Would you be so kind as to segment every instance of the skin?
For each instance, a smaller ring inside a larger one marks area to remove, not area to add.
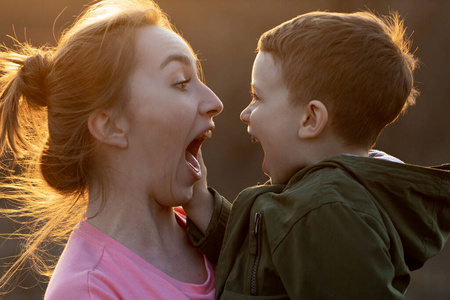
[[[269,176],[272,184],[286,184],[293,175],[300,169],[328,158],[346,153],[361,156],[368,156],[369,149],[353,145],[346,144],[340,137],[335,134],[330,125],[329,118],[329,113],[325,105],[319,100],[315,99],[295,105],[290,97],[289,91],[283,82],[280,63],[270,53],[262,51],[257,54],[254,63],[252,73],[252,99],[250,103],[241,113],[241,120],[248,126],[247,130],[251,137],[253,142],[260,142],[265,154],[262,169],[265,174]],[[195,186],[193,200],[183,207],[190,219],[197,225],[199,229],[205,232],[212,216],[213,208],[213,200],[206,188],[206,181],[203,177]]]
[[[367,157],[368,149],[345,144],[341,138],[335,134],[330,126],[329,113],[325,105],[319,100],[312,99],[308,102],[303,102],[295,105],[290,97],[289,91],[282,80],[281,65],[270,53],[261,51],[257,55],[254,62],[252,74],[252,88],[253,98],[251,102],[241,113],[241,120],[248,125],[248,133],[252,136],[252,140],[260,142],[265,154],[262,168],[265,174],[269,176],[273,184],[285,184],[300,169],[325,159],[345,153]]]
[[[241,120],[248,125],[248,133],[252,136],[254,141],[259,141],[264,151],[264,161],[262,166],[263,172],[270,177],[273,183],[283,183],[287,181],[295,170],[303,164],[301,158],[293,149],[300,147],[300,143],[298,135],[299,126],[301,118],[304,113],[302,106],[296,106],[292,105],[289,96],[289,91],[283,83],[280,67],[274,60],[271,54],[263,52],[259,52],[255,58],[252,74],[252,102],[241,112]]]
[[[187,159],[186,149],[194,139],[205,132],[214,128],[213,117],[221,112],[223,106],[215,94],[197,78],[197,62],[189,47],[178,35],[164,28],[153,26],[147,26],[137,30],[136,47],[138,62],[128,81],[129,101],[124,112],[114,119],[109,111],[100,112],[90,118],[89,127],[93,136],[102,141],[98,154],[109,168],[104,171],[108,176],[110,190],[107,196],[106,205],[99,215],[88,221],[170,276],[180,281],[194,283],[203,283],[207,276],[202,256],[188,241],[184,229],[178,225],[172,207],[188,203],[192,197],[194,184],[202,178],[201,170],[192,166],[192,158]],[[88,211],[87,215],[94,215],[100,204],[100,190],[94,181],[91,185]]]
[[[169,206],[179,206],[191,199],[192,195],[193,184],[202,177],[186,161],[186,149],[193,139],[207,131],[214,129],[212,117],[220,113],[222,109],[222,104],[215,94],[197,78],[196,60],[187,45],[182,41],[178,35],[159,27],[153,27],[145,30],[156,37],[149,39],[142,38],[138,40],[138,55],[145,58],[131,77],[129,83],[131,94],[130,102],[126,114],[126,118],[130,126],[128,137],[134,152],[132,164],[139,167],[139,171],[143,176],[139,176],[139,185],[147,186],[148,195],[159,204]],[[154,45],[153,40],[168,41],[164,44]],[[152,172],[148,172],[148,166],[151,166]]]

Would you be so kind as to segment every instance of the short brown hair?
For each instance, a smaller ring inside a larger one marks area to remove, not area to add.
[[[369,12],[347,13],[314,12],[298,16],[264,33],[260,38],[257,50],[271,53],[281,64],[283,80],[290,92],[290,96],[294,104],[308,102],[313,99],[322,101],[330,111],[331,125],[337,134],[348,144],[372,147],[383,129],[395,120],[410,105],[414,104],[418,93],[413,84],[413,71],[417,64],[417,59],[409,52],[410,42],[406,36],[403,22],[396,12],[387,17],[380,18]]]

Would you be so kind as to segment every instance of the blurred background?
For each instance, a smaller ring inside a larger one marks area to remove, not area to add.
[[[421,61],[420,69],[414,74],[421,94],[416,105],[410,108],[408,113],[384,131],[376,147],[398,157],[408,163],[424,165],[435,165],[450,161],[450,119],[448,115],[450,90],[448,75],[450,64],[448,52],[450,45],[450,1],[444,0],[232,0],[222,1],[200,0],[159,0],[158,3],[201,58],[207,85],[217,94],[224,104],[224,111],[216,119],[216,130],[211,140],[207,141],[203,147],[203,155],[208,168],[209,184],[215,188],[232,201],[243,188],[266,181],[267,177],[261,172],[262,152],[258,144],[252,144],[239,115],[249,102],[250,78],[257,40],[263,32],[299,14],[319,10],[346,12],[370,10],[380,14],[387,14],[392,10],[399,11],[405,20],[408,35],[412,34],[413,44],[412,48]],[[77,0],[0,0],[0,43],[12,46],[12,39],[6,36],[14,36],[21,42],[27,40],[35,46],[46,44],[55,45],[60,34],[90,1]],[[446,246],[440,254],[428,262],[421,270],[413,272],[412,282],[406,294],[406,299],[450,299],[450,246]],[[45,289],[45,283],[37,284],[34,275],[17,279],[26,288],[18,288],[2,299],[41,299]],[[14,240],[6,240],[0,237],[0,257],[7,257],[17,253],[19,246]],[[12,232],[14,228],[10,220],[0,219],[0,233]]]

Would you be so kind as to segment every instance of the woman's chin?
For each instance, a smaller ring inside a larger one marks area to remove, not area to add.
[[[190,201],[193,196],[193,192],[194,186],[202,177],[202,173],[200,168],[197,168],[186,160],[185,159],[184,164],[180,164],[180,167],[178,171],[178,175],[176,179],[173,183],[171,193],[173,198],[173,202],[177,204],[173,206],[181,206],[185,204]]]
[[[192,198],[193,196],[193,185],[184,185],[182,186],[180,185],[173,189],[172,188],[172,193],[173,197],[172,202],[173,200],[173,205],[171,206],[182,206],[189,202]]]

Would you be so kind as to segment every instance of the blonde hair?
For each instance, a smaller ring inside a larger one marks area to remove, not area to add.
[[[387,17],[380,18],[369,12],[347,13],[312,12],[294,18],[266,32],[260,37],[257,50],[271,53],[281,65],[283,80],[289,90],[292,104],[305,103],[315,99],[322,101],[331,113],[331,125],[347,144],[372,147],[383,129],[397,118],[409,105],[413,105],[418,94],[413,81],[413,72],[417,64],[417,59],[409,52],[411,43],[405,35],[404,23],[396,12]]]
[[[87,194],[91,180],[95,179],[102,183],[94,168],[93,154],[96,144],[88,129],[87,122],[89,115],[95,110],[121,108],[126,98],[125,82],[136,63],[134,43],[136,29],[146,25],[160,26],[175,31],[167,17],[152,0],[105,0],[94,4],[87,8],[71,27],[63,33],[56,47],[44,47],[37,49],[27,44],[17,44],[18,50],[3,48],[0,54],[0,143],[3,160],[2,171],[11,174],[2,182],[1,192],[8,201],[10,209],[0,209],[0,215],[13,219],[27,217],[23,229],[32,233],[24,235],[21,229],[14,235],[24,239],[26,243],[21,255],[0,279],[0,288],[4,288],[16,271],[20,270],[29,259],[38,273],[50,275],[55,264],[46,250],[46,245],[54,243],[64,244],[73,228],[83,217],[87,207]],[[20,170],[19,174],[14,173],[13,169]]]

